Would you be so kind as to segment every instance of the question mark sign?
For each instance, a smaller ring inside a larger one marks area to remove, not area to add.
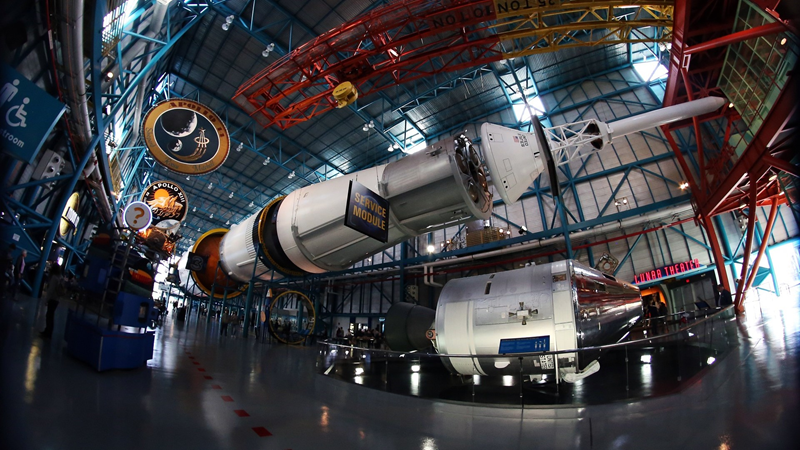
[[[135,217],[135,220],[138,224],[138,219],[139,219],[145,215],[145,211],[143,208],[139,207],[135,207],[134,210],[137,213]]]

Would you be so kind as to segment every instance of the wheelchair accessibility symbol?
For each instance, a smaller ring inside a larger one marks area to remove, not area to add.
[[[26,120],[27,112],[24,107],[30,102],[30,98],[25,97],[20,104],[10,107],[5,114],[6,123],[12,127],[26,127]],[[19,80],[18,79],[6,84],[0,90],[0,107],[14,98],[18,91]]]

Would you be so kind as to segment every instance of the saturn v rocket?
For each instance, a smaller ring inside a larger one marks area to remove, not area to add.
[[[196,241],[192,251],[207,258],[205,269],[191,272],[196,284],[206,293],[221,297],[226,289],[230,292],[255,277],[265,281],[346,269],[356,262],[418,235],[477,219],[488,219],[492,212],[493,192],[508,204],[515,202],[541,173],[548,169],[554,186],[555,162],[560,156],[552,151],[553,143],[534,118],[534,133],[528,133],[492,124],[482,124],[481,131],[483,159],[471,140],[463,135],[433,144],[419,152],[396,161],[345,175],[298,189],[286,196],[275,199],[257,212],[231,228],[210,230]],[[593,151],[601,150],[617,137],[714,111],[726,102],[720,98],[710,97],[608,123],[593,121],[582,129]],[[350,181],[356,181],[389,201],[387,242],[380,242],[344,225]]]

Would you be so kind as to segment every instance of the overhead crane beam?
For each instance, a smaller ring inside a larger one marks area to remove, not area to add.
[[[264,126],[276,125],[284,129],[334,108],[336,104],[330,93],[342,81],[351,81],[363,96],[380,91],[388,87],[445,72],[459,70],[504,59],[552,51],[567,47],[637,42],[667,42],[671,40],[672,0],[573,2],[540,8],[513,8],[521,3],[486,0],[460,3],[407,0],[386,5],[337,28],[298,48],[263,71],[239,88],[233,100]],[[648,27],[658,30],[653,36],[631,38],[632,31]],[[577,39],[574,33],[590,29],[589,39]],[[625,20],[632,14],[633,20]]]

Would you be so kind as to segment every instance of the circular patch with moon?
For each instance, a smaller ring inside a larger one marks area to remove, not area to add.
[[[145,203],[151,208],[153,217],[152,224],[160,228],[159,223],[164,222],[171,221],[169,228],[177,222],[178,224],[184,220],[188,211],[188,201],[186,195],[180,186],[173,182],[169,181],[156,181],[147,187],[143,192],[140,200]]]
[[[222,165],[228,156],[230,148],[230,138],[225,124],[211,109],[200,103],[185,99],[173,99],[160,102],[148,111],[144,118],[142,125],[146,146],[156,161],[168,169],[182,174],[191,175],[205,174],[214,171]]]

